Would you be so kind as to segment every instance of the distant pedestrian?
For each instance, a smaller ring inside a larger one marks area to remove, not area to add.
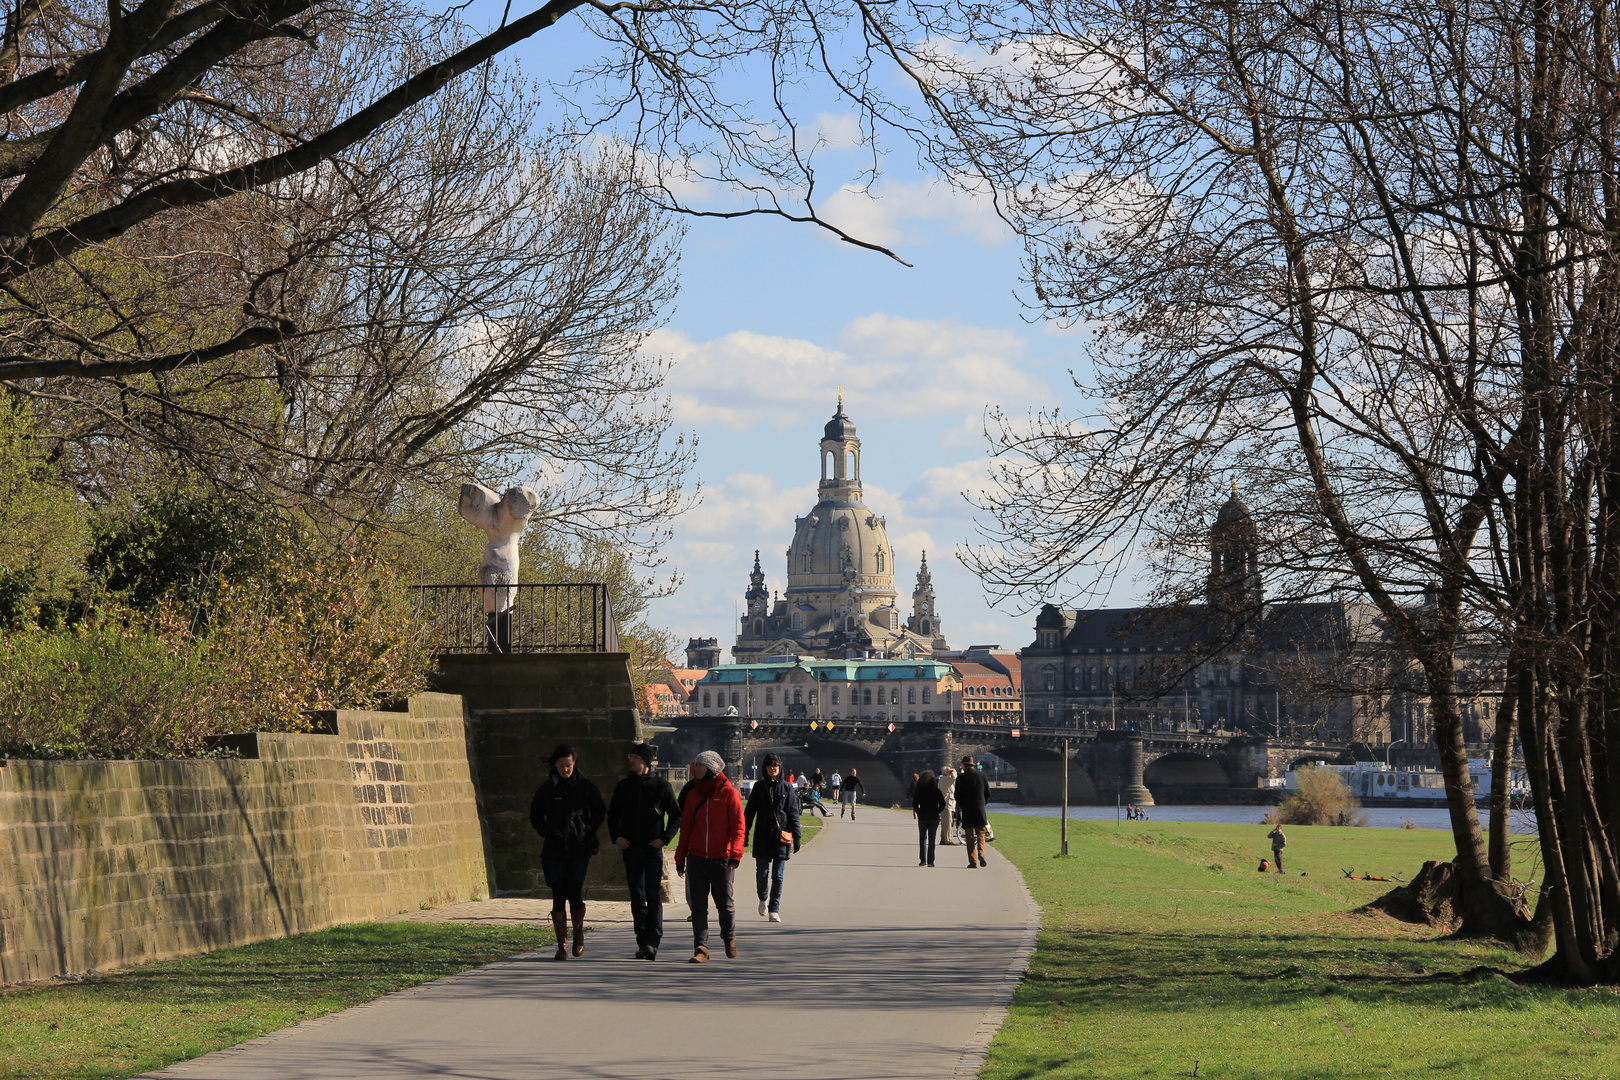
[[[809,786],[812,791],[819,794],[826,784],[826,779],[819,766],[817,766],[809,778]]]
[[[838,802],[841,796],[841,791],[842,777],[838,771],[834,770],[830,777],[830,794],[833,801]]]
[[[856,806],[860,795],[864,793],[864,785],[857,775],[858,770],[852,768],[848,776],[843,778],[840,817],[844,817],[844,810],[848,810],[851,820],[855,819]]]
[[[929,769],[920,775],[913,791],[912,802],[914,815],[917,820],[919,832],[919,866],[935,866],[935,837],[940,815],[944,810],[946,801],[934,773]]]
[[[704,751],[688,765],[692,782],[683,807],[680,837],[676,851],[676,874],[687,879],[688,904],[691,908],[695,948],[691,963],[703,963],[708,961],[708,899],[713,896],[726,956],[736,958],[734,886],[734,873],[745,850],[743,804],[739,793],[724,773],[724,761],[717,752]]]
[[[954,784],[957,773],[954,768],[948,766],[943,770],[940,784],[946,805],[941,815],[939,843],[944,846],[958,846],[954,836],[956,821],[956,800]]]
[[[966,843],[969,868],[986,867],[985,850],[985,832],[987,825],[988,782],[982,771],[976,767],[971,756],[964,756],[961,763],[961,773],[954,782],[957,811]]]
[[[801,845],[800,809],[795,787],[782,781],[780,759],[774,754],[768,754],[764,764],[765,778],[753,785],[745,809],[745,844],[749,830],[753,832],[752,854],[756,864],[756,888],[759,900],[759,914],[776,923],[781,923],[780,909],[786,862]]]
[[[635,959],[655,960],[663,932],[662,884],[664,868],[663,851],[679,830],[682,811],[669,782],[652,771],[654,752],[649,744],[634,745],[628,757],[629,775],[617,784],[607,811],[608,834],[621,851],[630,898],[637,949]]]
[[[541,860],[544,879],[552,891],[552,918],[557,944],[554,960],[565,960],[568,954],[566,934],[568,915],[572,914],[572,953],[576,958],[584,952],[584,928],[585,906],[582,892],[590,858],[600,849],[598,831],[607,813],[597,785],[579,772],[575,751],[569,744],[559,744],[550,756],[550,774],[535,793],[530,812],[531,824],[544,839]]]
[[[1284,873],[1282,852],[1287,843],[1287,839],[1284,833],[1282,825],[1278,823],[1268,835],[1273,851],[1273,859],[1279,874]]]

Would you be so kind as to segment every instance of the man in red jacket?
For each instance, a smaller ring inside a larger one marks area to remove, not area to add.
[[[688,901],[691,906],[695,948],[691,963],[705,963],[708,959],[708,900],[712,891],[727,957],[736,958],[734,887],[734,875],[745,849],[745,827],[743,805],[739,792],[724,774],[724,761],[717,752],[704,751],[690,763],[689,770],[693,783],[683,802],[680,836],[675,855],[677,875],[687,878]]]

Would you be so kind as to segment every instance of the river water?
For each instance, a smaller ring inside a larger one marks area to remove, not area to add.
[[[1195,805],[1166,805],[1147,808],[1149,820],[1164,822],[1201,822],[1258,824],[1270,806]],[[1406,820],[1421,829],[1450,830],[1449,812],[1442,808],[1403,808],[1367,807],[1362,809],[1370,828],[1401,828]],[[1123,809],[1103,806],[1071,806],[1068,811],[1069,819],[1076,820],[1123,820]],[[1054,806],[1028,806],[991,803],[990,810],[998,812],[1057,818],[1061,808]],[[1534,832],[1534,820],[1531,814],[1516,812],[1513,816],[1512,827],[1514,832]],[[1481,826],[1486,824],[1488,810],[1480,808]]]

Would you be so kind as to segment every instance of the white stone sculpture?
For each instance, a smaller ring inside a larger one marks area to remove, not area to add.
[[[484,610],[490,614],[506,613],[511,607],[515,590],[509,587],[517,584],[519,579],[519,542],[523,532],[539,505],[538,494],[529,487],[510,487],[502,496],[479,483],[462,484],[459,501],[459,512],[467,522],[484,530],[488,537],[479,574]]]

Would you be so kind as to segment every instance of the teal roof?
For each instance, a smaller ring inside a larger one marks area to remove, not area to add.
[[[761,684],[781,682],[795,669],[805,670],[819,681],[861,681],[919,679],[940,679],[952,673],[953,669],[946,662],[934,660],[823,660],[808,659],[793,663],[728,664],[710,668],[702,682],[709,684]]]

